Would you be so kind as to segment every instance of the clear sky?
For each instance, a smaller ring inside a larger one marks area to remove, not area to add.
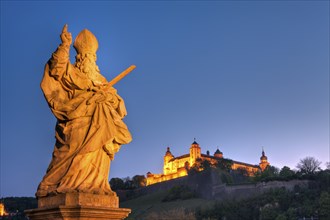
[[[323,166],[329,159],[329,1],[323,1],[114,1],[110,2],[104,1],[1,1],[1,192],[1,196],[33,196],[49,164],[55,140],[54,135],[55,119],[47,105],[39,85],[42,79],[44,65],[60,43],[60,35],[63,25],[67,24],[74,38],[82,29],[87,28],[95,34],[99,41],[98,64],[102,74],[109,80],[132,64],[137,65],[137,69],[115,86],[125,101],[128,113],[125,120],[133,136],[133,142],[122,147],[111,166],[110,177],[124,177],[151,172],[158,173],[162,172],[163,157],[168,145],[175,156],[187,153],[194,138],[200,145],[204,154],[208,149],[212,153],[219,147],[226,158],[258,165],[263,145],[270,164],[280,168],[286,165],[294,169],[301,158],[312,156],[321,161]],[[74,62],[75,53],[72,48],[70,61]]]

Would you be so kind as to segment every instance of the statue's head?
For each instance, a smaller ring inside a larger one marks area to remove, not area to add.
[[[94,79],[99,75],[100,71],[97,65],[96,66],[97,55],[96,57],[96,52],[98,48],[98,42],[95,36],[89,30],[85,29],[84,28],[77,36],[73,45],[77,53],[76,58],[75,67],[79,69],[82,72],[86,74],[89,78],[93,80]]]
[[[93,33],[86,29],[84,29],[78,34],[74,42],[74,44],[73,46],[78,54],[84,54],[88,53],[92,54],[96,54],[96,52],[98,48],[98,42],[96,38]]]

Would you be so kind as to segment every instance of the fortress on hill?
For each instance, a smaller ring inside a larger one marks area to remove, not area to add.
[[[164,158],[163,174],[155,174],[148,172],[147,175],[147,185],[149,185],[181,177],[188,175],[188,169],[194,165],[197,159],[206,160],[212,165],[216,164],[223,159],[223,154],[218,148],[212,156],[208,150],[206,154],[201,154],[201,148],[195,140],[191,145],[189,154],[186,154],[176,157],[172,154],[168,146]],[[232,164],[231,169],[233,170],[242,169],[247,171],[248,175],[252,176],[257,172],[265,170],[268,165],[270,165],[265,154],[264,150],[262,150],[262,154],[259,165],[254,165],[242,162],[232,160]]]

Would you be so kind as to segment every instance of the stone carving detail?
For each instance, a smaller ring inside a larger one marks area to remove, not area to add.
[[[69,58],[70,47],[72,43],[72,37],[65,24],[61,34],[62,42],[46,64],[43,78],[41,83],[41,87],[47,102],[52,112],[57,119],[55,135],[56,139],[52,160],[43,179],[39,185],[36,195],[39,199],[48,196],[65,193],[88,193],[102,195],[116,195],[111,191],[108,179],[110,162],[123,144],[127,144],[132,140],[131,135],[122,119],[127,114],[123,99],[118,95],[116,91],[101,74],[96,64],[98,44],[96,37],[86,29],[80,32],[76,38],[73,46],[77,52],[75,64],[71,64]]]

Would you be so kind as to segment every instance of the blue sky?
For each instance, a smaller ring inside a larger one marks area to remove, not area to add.
[[[329,1],[149,1],[44,1],[1,1],[1,196],[33,196],[49,164],[54,144],[55,119],[45,101],[39,85],[42,78],[44,65],[60,43],[60,33],[65,23],[74,38],[82,29],[87,28],[95,34],[99,41],[98,64],[102,74],[109,80],[132,64],[137,66],[134,72],[114,86],[125,101],[128,112],[125,121],[133,136],[133,141],[122,148],[111,165],[110,177],[125,177],[150,172],[161,173],[163,158],[168,145],[175,156],[187,153],[195,137],[205,154],[207,149],[212,153],[219,147],[225,157],[258,165],[263,145],[270,164],[280,168],[286,165],[294,168],[301,158],[312,156],[324,163],[329,161]],[[70,61],[74,62],[75,53],[72,48]]]

